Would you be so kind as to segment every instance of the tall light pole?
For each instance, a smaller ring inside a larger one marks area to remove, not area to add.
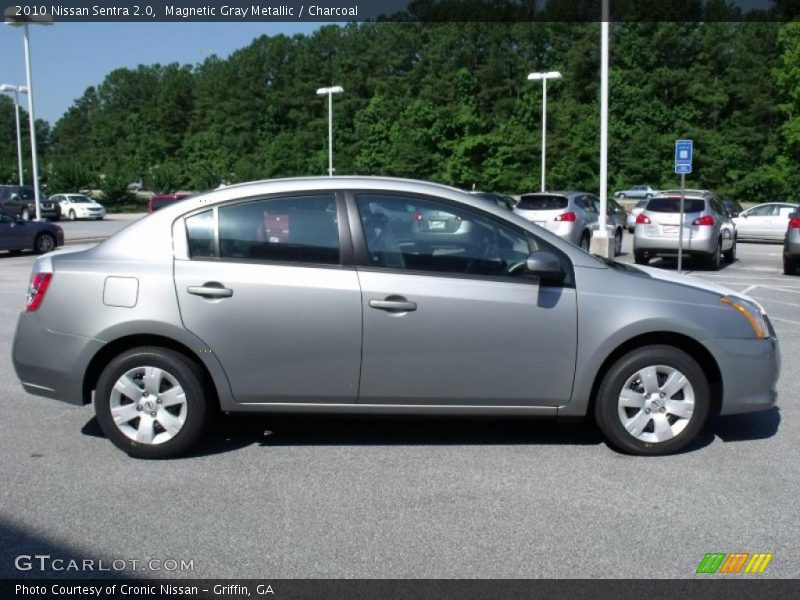
[[[528,75],[528,80],[536,81],[541,80],[542,84],[543,101],[542,108],[542,127],[541,162],[541,192],[545,191],[546,142],[546,113],[547,79],[560,79],[562,76],[560,72],[554,71],[548,72],[533,72]]]
[[[0,87],[0,92],[14,94],[16,130],[17,140],[18,166],[18,182],[20,186],[24,185],[23,170],[22,147],[21,130],[20,126],[19,107],[19,93],[27,93],[27,88],[24,86],[20,86],[9,84],[2,84]]]
[[[601,57],[600,114],[600,171],[599,175],[600,212],[598,220],[598,230],[593,234],[590,246],[590,252],[608,258],[613,258],[615,254],[615,241],[613,236],[609,236],[607,225],[607,157],[608,135],[608,70],[609,48],[609,21],[610,17],[608,0],[602,0],[601,9]]]
[[[35,203],[36,221],[41,220],[40,195],[38,169],[38,163],[35,126],[34,97],[32,81],[32,75],[29,34],[29,24],[53,25],[52,16],[18,17],[14,6],[7,8],[4,15],[6,25],[23,27],[27,91],[32,161],[32,172]]]
[[[333,154],[332,131],[332,95],[344,92],[342,86],[320,87],[316,92],[317,95],[328,95],[328,133],[329,165],[328,170],[329,176],[333,177]]]

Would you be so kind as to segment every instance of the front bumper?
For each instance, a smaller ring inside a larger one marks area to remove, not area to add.
[[[48,397],[76,405],[84,405],[83,379],[90,360],[104,344],[101,341],[80,336],[56,333],[45,328],[36,313],[23,312],[19,318],[13,345],[12,358],[15,371],[24,389],[31,394]]]
[[[777,402],[777,384],[780,372],[781,361],[780,346],[774,334],[771,338],[746,340],[738,339],[716,339],[708,340],[704,343],[714,356],[719,367],[722,377],[723,395],[720,411],[722,415],[745,413],[771,409]]]

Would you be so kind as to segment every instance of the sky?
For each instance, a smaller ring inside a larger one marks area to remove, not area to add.
[[[52,126],[88,86],[99,85],[110,71],[123,67],[134,68],[140,64],[169,63],[193,64],[202,63],[211,53],[224,58],[261,35],[311,33],[325,23],[192,23],[179,22],[175,23],[59,23],[53,26],[31,26],[30,31],[31,60],[36,118],[46,119]],[[25,85],[24,43],[22,31],[17,27],[0,26],[0,84]],[[23,106],[27,100],[20,96]]]

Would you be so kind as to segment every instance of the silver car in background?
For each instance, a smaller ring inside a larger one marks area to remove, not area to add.
[[[514,209],[514,213],[546,229],[563,239],[588,251],[592,232],[596,227],[599,214],[599,199],[587,192],[569,191],[568,192],[536,193],[523,194]]]
[[[791,214],[788,223],[786,231],[784,235],[783,258],[783,266],[784,274],[789,275],[794,275],[800,265],[800,211]]]
[[[700,190],[685,190],[683,230],[683,256],[698,258],[705,261],[713,269],[719,269],[723,260],[729,263],[736,260],[736,229],[728,213],[711,192]],[[681,196],[679,191],[665,191],[650,199],[645,208],[637,217],[634,235],[634,256],[636,264],[645,265],[654,257],[677,257],[679,245]]]
[[[740,240],[769,241],[782,242],[786,233],[790,215],[798,210],[798,205],[792,203],[774,202],[761,204],[742,211],[732,219],[736,227],[738,238]]]
[[[624,452],[652,455],[678,451],[690,444],[712,413],[731,414],[768,409],[775,404],[781,352],[773,329],[761,306],[741,294],[676,274],[601,260],[513,213],[453,188],[416,181],[361,176],[280,180],[230,186],[174,203],[134,223],[94,248],[64,250],[37,258],[13,343],[13,366],[26,391],[77,405],[94,402],[98,423],[109,440],[133,457],[164,458],[186,451],[197,441],[211,416],[219,413],[393,414],[562,418],[593,416],[610,444]],[[457,229],[417,227],[415,216],[462,224]]]
[[[642,185],[638,186],[635,186],[625,190],[621,190],[614,193],[614,197],[619,200],[622,200],[627,198],[638,199],[647,199],[659,193],[656,189],[648,185]]]
[[[627,214],[626,223],[626,227],[630,233],[634,233],[636,221],[636,219],[646,206],[649,199],[638,200],[636,203]]]

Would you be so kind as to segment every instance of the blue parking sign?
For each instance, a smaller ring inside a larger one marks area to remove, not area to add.
[[[692,164],[693,144],[692,140],[676,140],[675,147],[675,173],[692,173]]]

